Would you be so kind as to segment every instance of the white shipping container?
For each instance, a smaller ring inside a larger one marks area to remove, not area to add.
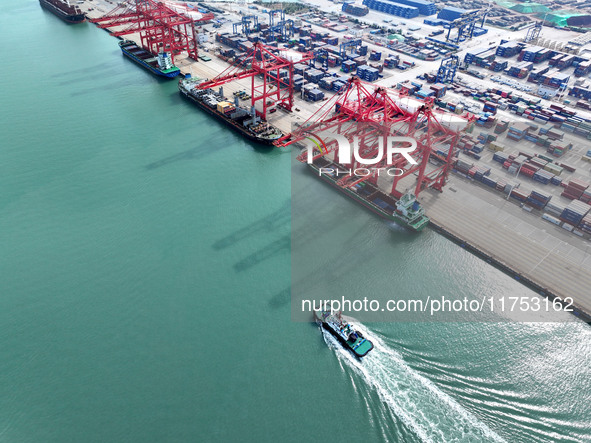
[[[556,225],[560,225],[561,221],[557,218],[550,215],[546,213],[545,212],[542,216],[543,219],[552,223]]]
[[[544,209],[548,211],[550,213],[554,215],[560,216],[562,213],[562,211],[558,210],[555,209],[546,205]]]

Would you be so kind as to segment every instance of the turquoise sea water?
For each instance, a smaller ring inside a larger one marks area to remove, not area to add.
[[[7,1],[0,6],[0,32],[6,49],[0,90],[0,442],[189,442],[354,441],[515,442],[588,441],[591,434],[591,333],[587,325],[554,323],[368,324],[362,326],[377,342],[376,350],[360,365],[312,325],[290,322],[291,152],[259,150],[179,98],[175,82],[160,81],[122,57],[114,38],[91,25],[68,26],[41,9],[36,1]],[[345,215],[345,239],[372,246],[383,259],[373,271],[381,276],[402,265],[428,291],[476,291],[484,285],[522,294],[527,289],[429,230],[412,239],[310,177],[301,177],[309,182],[311,207],[322,206],[325,226],[337,226]]]

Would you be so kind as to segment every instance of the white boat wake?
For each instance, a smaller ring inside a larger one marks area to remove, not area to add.
[[[374,343],[375,349],[360,361],[347,350],[329,333],[321,328],[325,341],[336,353],[340,361],[344,362],[370,386],[376,390],[382,401],[384,401],[401,422],[415,433],[420,440],[433,443],[504,442],[506,441],[464,408],[455,400],[440,389],[431,381],[406,364],[400,354],[384,345],[380,340],[367,331],[363,326],[356,322],[355,326]]]

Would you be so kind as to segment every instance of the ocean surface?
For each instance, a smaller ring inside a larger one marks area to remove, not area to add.
[[[306,442],[310,441],[389,442],[591,442],[591,329],[582,323],[365,323],[360,327],[375,339],[377,349],[359,364],[314,325],[290,321],[292,152],[258,149],[180,98],[174,82],[160,81],[122,56],[113,37],[91,25],[67,26],[32,0],[0,3],[0,33],[5,48],[0,86],[0,431],[0,442]],[[311,207],[324,207],[322,225],[311,227],[309,239],[320,238],[333,226],[339,226],[346,242],[371,245],[379,257],[372,271],[381,276],[403,266],[409,281],[428,292],[476,292],[487,286],[509,294],[534,293],[430,230],[414,237],[377,218],[299,170],[308,188]]]

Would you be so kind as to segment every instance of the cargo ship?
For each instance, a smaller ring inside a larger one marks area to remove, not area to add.
[[[419,232],[425,228],[429,223],[429,219],[425,214],[424,210],[417,200],[415,195],[411,193],[404,194],[398,200],[380,190],[377,186],[367,182],[363,182],[350,187],[342,187],[337,182],[339,175],[342,177],[347,173],[343,166],[324,157],[320,157],[307,165],[312,169],[324,180],[375,213],[389,220],[397,223],[413,231]],[[338,174],[329,170],[335,171],[338,170],[343,172]],[[321,172],[320,168],[327,168]]]
[[[372,342],[364,337],[361,332],[357,331],[350,323],[343,319],[341,311],[335,311],[330,308],[314,312],[314,317],[316,322],[338,339],[341,344],[347,349],[351,351],[356,357],[361,358],[367,355],[374,347]]]
[[[205,80],[204,79],[194,78],[187,74],[184,78],[180,79],[178,87],[181,94],[192,102],[211,115],[221,120],[250,140],[261,144],[270,145],[284,135],[282,132],[256,115],[254,108],[248,110],[238,105],[239,97],[235,95],[233,103],[226,100],[221,92],[215,92],[211,88],[201,89],[196,87]]]
[[[78,23],[82,23],[86,21],[86,17],[81,11],[78,6],[70,4],[68,0],[40,0],[41,6],[68,23],[74,24]]]
[[[156,75],[168,78],[174,78],[180,74],[180,69],[173,65],[172,59],[170,53],[163,51],[159,52],[157,56],[155,56],[150,52],[136,44],[135,42],[127,40],[123,40],[119,42],[119,46],[123,54]]]

